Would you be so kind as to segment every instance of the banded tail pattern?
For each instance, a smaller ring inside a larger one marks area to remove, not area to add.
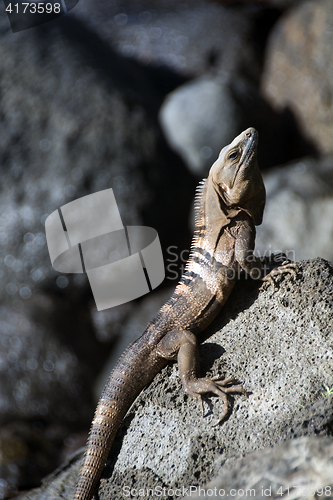
[[[140,378],[138,371],[138,359],[133,362],[137,352],[135,348],[136,343],[133,343],[125,352],[110,376],[97,406],[91,427],[75,493],[74,500],[90,500],[97,485],[106,462],[112,445],[121,423],[131,405],[146,384],[145,376]],[[133,377],[139,381],[135,384],[130,384]],[[159,368],[155,371],[158,372]]]
[[[81,468],[78,482],[74,499],[77,500],[90,500],[96,487],[105,464],[112,444],[124,414],[118,410],[121,408],[114,401],[107,399],[101,399],[98,404],[92,424],[87,443],[87,447]]]

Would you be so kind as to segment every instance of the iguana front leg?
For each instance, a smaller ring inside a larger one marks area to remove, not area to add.
[[[235,247],[235,257],[241,268],[253,279],[261,280],[265,283],[271,284],[275,288],[275,278],[280,277],[285,274],[291,275],[292,279],[295,280],[298,269],[297,264],[287,259],[286,255],[282,253],[277,254],[273,254],[268,257],[259,258],[255,256],[253,252],[254,246],[254,238],[255,234],[254,230],[250,230],[247,226],[239,227]]]
[[[206,393],[213,393],[222,399],[224,407],[223,411],[218,421],[215,425],[219,424],[226,416],[228,412],[228,403],[227,394],[231,392],[241,393],[247,396],[246,391],[239,385],[229,385],[237,383],[236,380],[231,377],[223,379],[221,376],[198,378],[199,364],[199,359],[198,342],[196,337],[192,332],[184,330],[177,330],[168,332],[157,346],[157,351],[160,356],[166,359],[173,360],[177,358],[180,378],[184,389],[187,394],[198,399],[202,410],[202,414],[204,414],[202,398],[202,395]]]

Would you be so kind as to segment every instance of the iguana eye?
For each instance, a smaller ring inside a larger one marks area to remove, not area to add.
[[[233,151],[228,155],[228,159],[236,159],[238,155],[238,151]]]

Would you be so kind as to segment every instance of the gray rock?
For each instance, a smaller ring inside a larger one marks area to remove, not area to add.
[[[205,175],[212,164],[218,156],[222,145],[229,144],[241,126],[242,111],[233,98],[228,79],[227,77],[218,78],[205,76],[185,84],[173,92],[166,98],[159,115],[161,126],[170,145],[183,159],[191,171],[199,177]]]
[[[333,57],[332,53],[333,33],[333,3],[329,0],[315,0],[303,2],[289,10],[278,22],[271,33],[267,51],[262,86],[265,96],[278,110],[289,108],[294,114],[302,131],[315,145],[321,153],[333,153],[333,108],[332,104],[333,86]]]
[[[322,496],[326,498],[333,498],[333,442],[332,438],[304,437],[299,439],[291,440],[273,448],[268,448],[251,453],[244,458],[239,460],[231,467],[225,464],[219,476],[204,487],[198,495],[193,495],[194,499],[224,498],[228,495],[238,499],[244,496],[249,497],[278,499],[285,495],[296,499],[301,498],[312,498],[316,496]]]
[[[271,288],[258,290],[258,284],[247,279],[238,284],[223,311],[207,331],[211,335],[200,348],[202,359],[202,373],[234,375],[250,393],[248,400],[241,395],[232,396],[229,418],[217,428],[212,426],[221,411],[221,402],[214,398],[205,402],[205,417],[201,416],[197,402],[184,395],[177,373],[177,365],[169,366],[159,374],[135,402],[124,421],[116,440],[100,484],[99,495],[101,499],[126,498],[127,488],[170,488],[205,485],[222,470],[226,461],[239,458],[261,448],[274,446],[287,439],[318,434],[324,436],[330,435],[332,427],[332,397],[323,398],[324,386],[333,387],[332,364],[333,352],[331,342],[333,295],[333,267],[322,259],[299,263],[299,271],[295,283],[285,276],[274,292]],[[65,483],[61,494],[70,497],[73,485]],[[42,489],[46,498],[55,484],[51,481]],[[39,498],[41,489],[22,498]]]
[[[264,174],[264,178],[267,194],[267,201],[264,216],[263,224],[257,228],[256,248],[262,255],[266,252],[271,253],[277,251],[283,251],[293,260],[312,258],[319,256],[331,261],[333,260],[332,238],[333,230],[333,157],[328,156],[321,159],[304,158],[295,163],[290,164],[283,167],[274,169]],[[271,243],[267,249],[267,242]]]
[[[167,96],[160,110],[159,119],[168,143],[183,159],[191,172],[200,177],[207,175],[209,169],[218,156],[221,149],[243,130],[250,126],[254,126],[260,133],[259,164],[263,167],[272,166],[299,155],[300,151],[308,151],[308,145],[301,140],[288,115],[279,115],[275,113],[260,95],[255,86],[248,80],[225,73],[218,74],[207,74],[182,85]]]

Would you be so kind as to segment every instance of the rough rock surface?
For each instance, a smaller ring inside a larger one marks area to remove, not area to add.
[[[218,477],[205,486],[205,491],[201,490],[198,495],[194,495],[193,499],[225,498],[227,495],[237,499],[244,497],[269,498],[278,499],[284,496],[297,499],[322,497],[331,499],[333,495],[333,438],[321,437],[304,437],[299,439],[291,440],[273,448],[267,448],[250,454],[243,459],[238,460],[235,465],[228,467],[228,463],[224,464]]]
[[[331,0],[305,1],[287,12],[279,21],[271,33],[267,51],[262,86],[265,96],[277,109],[288,108],[294,113],[302,130],[322,153],[328,153],[333,151],[333,108],[332,104],[333,94],[333,56],[332,52],[333,36],[333,5]]]
[[[125,486],[132,488],[172,488],[186,486],[204,485],[216,476],[225,461],[265,447],[271,447],[287,439],[311,435],[332,435],[332,397],[323,398],[324,386],[332,387],[332,350],[333,266],[321,259],[299,263],[299,271],[295,283],[287,278],[282,279],[274,293],[271,287],[259,291],[257,283],[246,279],[238,284],[229,300],[228,304],[206,333],[211,335],[200,348],[202,359],[202,372],[212,374],[223,373],[237,377],[249,393],[249,398],[239,395],[231,399],[230,415],[224,423],[216,428],[212,426],[221,411],[221,402],[214,398],[205,401],[205,417],[201,416],[197,402],[184,395],[177,373],[177,365],[169,366],[155,378],[150,386],[141,394],[128,413],[116,440],[100,484],[99,495],[100,499],[126,498]],[[73,474],[69,480],[59,478],[58,491],[52,498],[68,497],[73,488]],[[23,495],[22,499],[40,499],[42,490],[45,498],[56,486],[52,479],[39,490]],[[67,465],[63,477],[68,477]]]
[[[263,224],[257,228],[256,247],[261,255],[267,252],[283,251],[293,260],[307,259],[319,256],[333,262],[332,236],[333,232],[333,156],[328,156],[320,159],[304,158],[298,161],[264,173],[264,179],[267,195],[267,201],[264,214]],[[271,243],[267,249],[267,242]]]

